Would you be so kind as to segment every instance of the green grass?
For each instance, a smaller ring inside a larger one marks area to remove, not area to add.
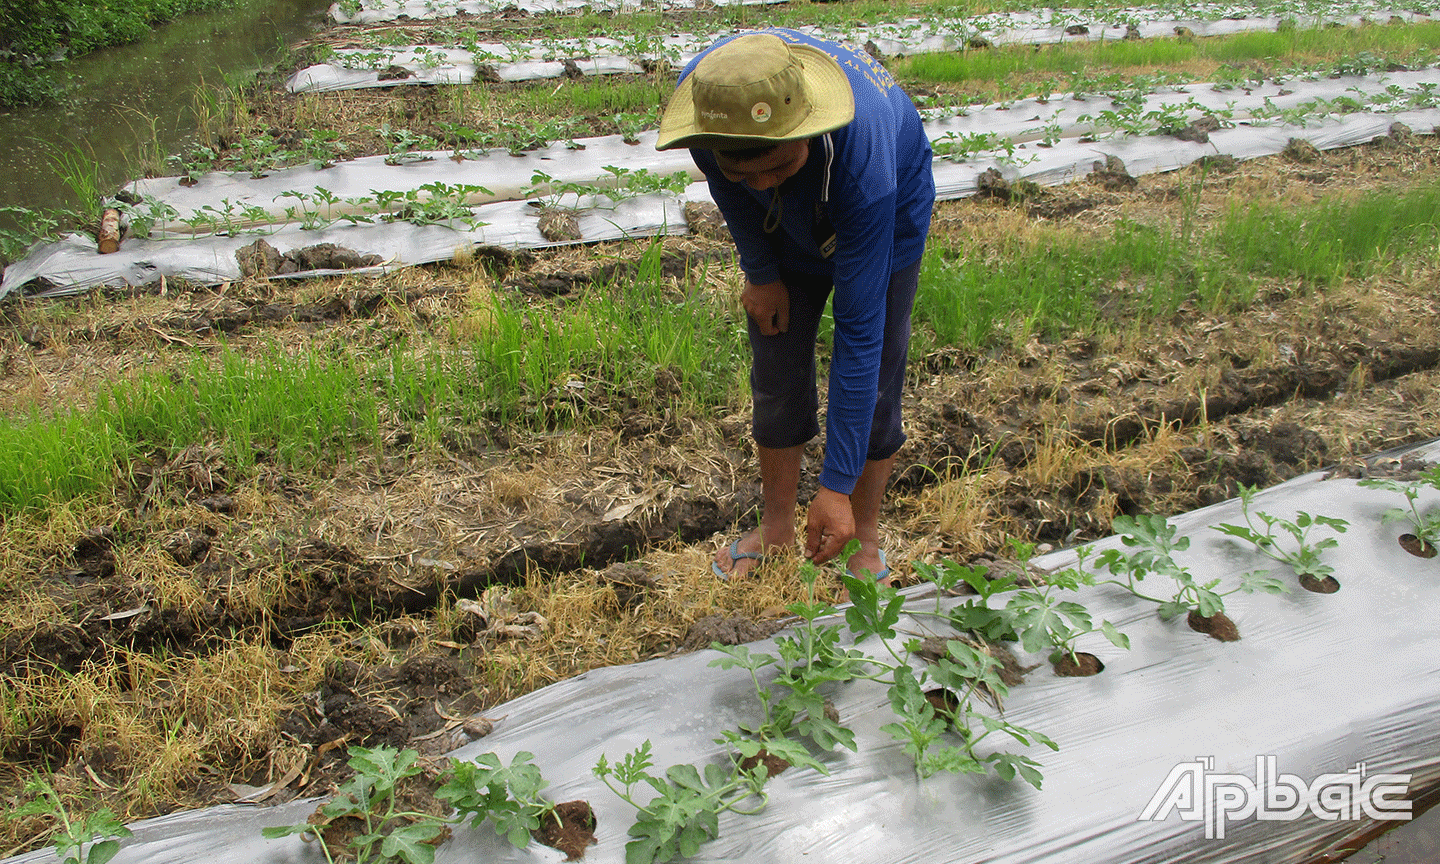
[[[555,308],[503,301],[493,309],[493,325],[484,336],[449,346],[397,338],[389,352],[368,360],[363,353],[337,357],[320,352],[295,354],[274,343],[250,359],[225,350],[216,361],[200,356],[172,371],[147,373],[104,389],[92,409],[0,419],[0,516],[42,509],[64,501],[109,493],[143,460],[167,457],[194,443],[218,441],[230,466],[242,473],[261,461],[306,469],[380,446],[382,423],[414,431],[420,440],[434,442],[452,426],[497,423],[541,430],[611,420],[638,408],[664,413],[673,399],[683,411],[703,412],[738,401],[746,362],[743,331],[732,312],[698,295],[676,296],[661,274],[660,244],[653,244],[634,279],[591,288],[576,303]]]
[[[1428,188],[1398,194],[1370,195],[1355,201],[1325,201],[1313,208],[1299,210],[1277,205],[1259,205],[1231,211],[1213,233],[1212,246],[1226,257],[1235,271],[1269,277],[1297,277],[1312,285],[1329,285],[1348,278],[1363,278],[1397,258],[1434,248],[1440,228],[1440,189]]]
[[[583,79],[558,87],[529,87],[494,90],[496,106],[507,113],[561,117],[584,115],[606,116],[622,112],[635,112],[661,108],[667,103],[674,90],[673,81],[651,82],[634,80],[610,82]]]
[[[911,350],[920,355],[941,345],[978,349],[1003,341],[1023,341],[1033,334],[1051,339],[1106,326],[1105,320],[1142,321],[1172,315],[1185,300],[1194,298],[1206,309],[1234,313],[1251,302],[1264,279],[1297,280],[1305,288],[1324,288],[1348,279],[1362,279],[1406,256],[1433,254],[1440,220],[1440,189],[1429,188],[1400,193],[1375,193],[1356,200],[1333,199],[1302,208],[1264,203],[1232,208],[1203,236],[1189,236],[1185,227],[1175,230],[1123,222],[1107,237],[1060,233],[1023,249],[1002,250],[992,263],[974,263],[985,251],[932,244],[922,266],[922,288],[915,307],[916,337]]]
[[[669,282],[663,275],[660,243],[655,242],[632,275],[586,289],[571,303],[532,305],[512,299],[494,301],[482,332],[463,339],[397,335],[387,353],[292,352],[274,343],[250,359],[225,350],[215,359],[201,355],[171,370],[148,372],[102,389],[92,409],[0,419],[0,517],[112,491],[143,460],[167,457],[196,442],[217,441],[229,465],[242,472],[261,460],[305,469],[379,446],[383,428],[399,426],[432,443],[453,426],[500,424],[539,430],[607,422],[638,409],[658,414],[673,406],[700,416],[741,401],[748,358],[740,311]],[[933,244],[924,261],[915,314],[917,356],[944,345],[975,349],[1037,335],[1048,338],[1171,315],[1187,298],[1220,312],[1242,309],[1267,279],[1291,280],[1313,289],[1364,277],[1407,256],[1433,253],[1440,220],[1440,187],[1322,201],[1306,208],[1264,203],[1233,207],[1207,232],[1123,222],[1104,238],[1058,230],[1031,242],[1008,241],[1001,250]]]
[[[48,416],[36,414],[21,418],[0,418],[0,515],[45,508],[49,504],[104,493],[130,472],[134,461],[172,454],[192,444],[211,439],[222,441],[227,462],[243,471],[261,458],[292,466],[309,466],[351,451],[360,443],[378,441],[375,404],[352,365],[316,356],[288,357],[277,348],[252,361],[226,350],[215,364],[200,356],[171,373],[151,372],[108,386],[98,394],[95,407]]]
[[[494,310],[494,327],[457,357],[458,371],[443,370],[444,377],[473,382],[474,393],[459,394],[484,410],[490,420],[527,423],[539,429],[567,425],[593,414],[613,416],[633,405],[664,412],[665,379],[674,380],[683,409],[704,413],[737,400],[746,356],[743,326],[726,310],[696,294],[676,298],[666,287],[660,271],[660,245],[651,245],[634,280],[589,288],[578,301],[558,311],[500,302]]]
[[[953,53],[916,54],[895,62],[891,69],[905,81],[972,83],[1009,87],[1017,76],[1061,75],[1073,79],[1093,78],[1098,70],[1143,70],[1218,64],[1234,66],[1262,62],[1278,67],[1352,65],[1355,58],[1371,55],[1370,65],[1382,67],[1388,60],[1415,62],[1417,55],[1433,61],[1433,53],[1440,49],[1440,21],[1412,25],[1258,32],[1186,41],[1175,39],[1095,42],[1081,41],[1045,46],[1010,46]]]

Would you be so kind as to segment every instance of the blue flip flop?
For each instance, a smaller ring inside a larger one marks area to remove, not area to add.
[[[879,550],[878,554],[880,559],[882,568],[878,573],[874,574],[874,579],[877,583],[888,578],[891,574],[891,568],[889,568],[886,555],[884,550]],[[849,575],[859,578],[852,570]]]
[[[742,538],[736,538],[730,545],[728,550],[732,561],[732,569],[739,560],[747,559],[754,560],[757,568],[765,563],[764,555],[760,553],[748,553],[739,551],[739,544]],[[717,561],[711,561],[712,572],[722,581],[729,581],[731,574],[721,570]],[[750,572],[756,569],[752,567]]]

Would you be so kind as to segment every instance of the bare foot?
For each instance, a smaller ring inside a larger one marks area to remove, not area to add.
[[[715,570],[726,577],[747,575],[763,562],[763,555],[772,554],[793,545],[794,541],[793,531],[788,539],[776,538],[765,544],[765,552],[761,551],[762,542],[761,531],[758,527],[715,553],[713,566]]]

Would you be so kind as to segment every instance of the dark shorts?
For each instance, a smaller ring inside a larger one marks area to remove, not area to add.
[[[789,291],[789,325],[787,331],[773,336],[762,335],[753,319],[747,318],[752,351],[751,384],[754,407],[752,430],[756,443],[768,448],[784,448],[806,443],[819,434],[815,347],[820,319],[833,287],[829,277],[785,272],[781,276]],[[901,423],[901,397],[911,332],[911,312],[918,287],[920,262],[893,274],[889,284],[877,400],[866,456],[867,460],[886,459],[895,454],[906,440]]]

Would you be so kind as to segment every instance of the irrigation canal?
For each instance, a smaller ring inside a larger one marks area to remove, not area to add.
[[[143,153],[159,150],[159,158],[182,149],[195,131],[194,96],[202,82],[219,83],[225,76],[258,69],[282,56],[287,47],[322,26],[329,0],[235,0],[220,9],[184,16],[155,30],[144,40],[83,55],[63,63],[61,73],[70,77],[65,97],[57,104],[0,111],[0,206],[20,206],[36,209],[80,204],[52,164],[52,155],[76,150],[99,165],[102,191],[110,191],[132,177]]]

